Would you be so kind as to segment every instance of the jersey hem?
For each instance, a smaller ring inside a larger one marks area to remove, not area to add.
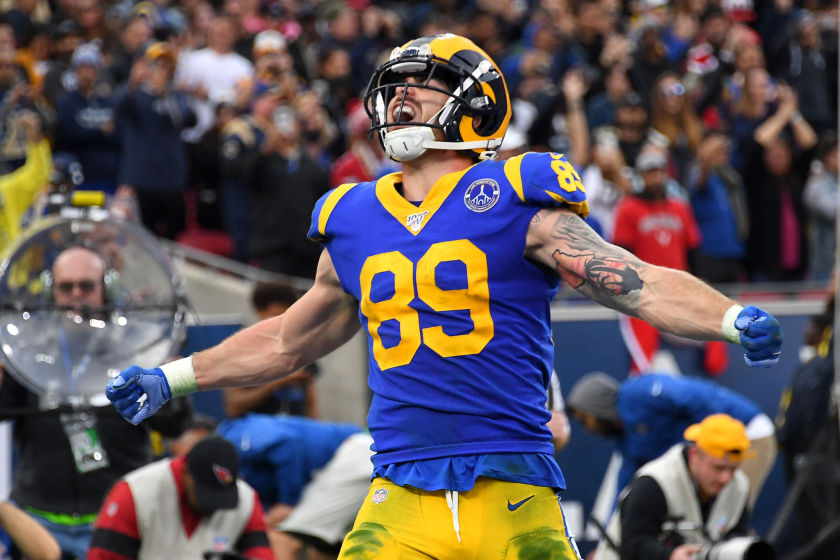
[[[533,453],[554,455],[554,447],[550,442],[542,443],[510,441],[506,442],[481,442],[466,444],[462,443],[385,453],[378,452],[371,457],[375,468],[384,467],[396,463],[469,455],[483,455],[505,453]]]

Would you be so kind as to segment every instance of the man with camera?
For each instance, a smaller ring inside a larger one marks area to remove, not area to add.
[[[200,441],[184,456],[159,461],[130,473],[114,485],[104,502],[97,521],[88,560],[146,560],[166,558],[188,559],[244,557],[253,560],[274,560],[266,534],[262,507],[255,491],[238,477],[239,463],[236,450],[232,444],[219,436],[209,436]]]
[[[750,442],[743,424],[726,414],[715,414],[688,428],[684,434],[688,443],[675,445],[666,454],[643,467],[611,519],[595,555],[596,560],[695,560],[703,559],[738,560],[744,559],[769,560],[776,558],[770,545],[750,536],[748,503],[749,481],[740,470],[740,465],[749,455]]]

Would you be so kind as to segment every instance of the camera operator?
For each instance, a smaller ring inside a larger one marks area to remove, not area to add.
[[[741,467],[749,479],[751,488],[750,507],[752,507],[777,457],[773,423],[754,402],[711,381],[683,376],[677,377],[661,374],[650,374],[630,379],[621,384],[606,374],[595,372],[586,375],[572,388],[567,405],[573,417],[579,420],[588,432],[613,439],[622,454],[623,461],[618,477],[618,491],[623,490],[631,481],[635,472],[646,463],[659,457],[674,445],[682,441],[683,432],[688,426],[716,413],[725,413],[744,423],[756,454]]]
[[[595,555],[596,560],[686,560],[715,559],[738,560],[745,558],[756,560],[772,560],[776,556],[770,546],[750,536],[748,500],[750,482],[740,470],[740,465],[748,456],[750,444],[744,425],[726,414],[715,414],[688,428],[684,435],[688,443],[675,445],[666,454],[644,466],[609,523],[606,538],[600,543]]]
[[[26,389],[11,376],[5,374],[0,387],[0,418],[15,418],[14,439],[19,459],[10,498],[49,530],[58,541],[63,552],[85,559],[92,532],[92,526],[107,489],[120,477],[152,461],[149,430],[158,430],[163,436],[176,437],[190,411],[185,400],[175,404],[157,423],[146,427],[126,423],[111,407],[70,409],[67,405],[51,411],[39,411],[39,396]],[[105,304],[104,279],[109,267],[100,255],[85,247],[73,247],[62,252],[56,259],[51,271],[51,290],[57,307],[69,310],[60,316],[95,313]],[[61,348],[63,339],[65,347],[58,351],[59,359],[70,359],[70,352],[78,349],[76,344],[67,344],[66,338],[45,333],[43,343]]]

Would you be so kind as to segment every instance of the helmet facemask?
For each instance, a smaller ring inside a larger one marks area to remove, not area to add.
[[[481,60],[472,74],[448,60],[433,55],[426,44],[417,49],[394,49],[391,60],[379,67],[372,78],[365,95],[365,108],[371,120],[370,135],[377,134],[383,148],[391,159],[403,162],[415,159],[429,149],[481,150],[492,153],[501,143],[501,138],[467,142],[461,141],[461,126],[472,126],[479,137],[488,136],[498,129],[504,116],[500,117],[486,86],[481,78],[490,73],[500,76],[489,61]],[[441,109],[427,121],[418,120],[419,115],[412,115],[411,108],[406,109],[406,100],[409,88],[423,88],[446,94],[448,98]],[[442,129],[445,141],[437,141],[434,129]],[[388,111],[391,100],[399,96],[394,110]],[[446,84],[447,90],[432,83],[439,79]],[[404,127],[396,130],[388,130],[396,126]],[[414,82],[406,82],[410,78],[415,78]]]

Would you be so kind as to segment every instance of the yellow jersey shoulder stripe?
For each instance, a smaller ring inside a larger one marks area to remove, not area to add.
[[[352,188],[359,183],[349,183],[347,184],[343,184],[334,189],[328,196],[321,209],[318,222],[318,230],[321,235],[325,237],[325,231],[328,220],[332,212],[342,197]]]

